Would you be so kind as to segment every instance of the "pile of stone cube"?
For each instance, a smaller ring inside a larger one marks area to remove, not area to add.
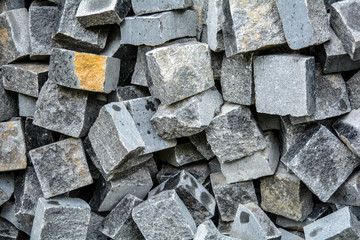
[[[360,0],[354,0],[146,0],[0,0],[0,239],[65,240],[160,240],[183,239],[206,240],[241,240],[360,239]]]

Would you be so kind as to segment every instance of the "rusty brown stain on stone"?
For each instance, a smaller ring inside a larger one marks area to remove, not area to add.
[[[75,73],[78,78],[80,88],[85,90],[97,92],[103,92],[105,78],[106,66],[106,62],[107,58],[106,56],[94,55],[92,54],[75,52],[75,58],[74,62],[75,68]]]

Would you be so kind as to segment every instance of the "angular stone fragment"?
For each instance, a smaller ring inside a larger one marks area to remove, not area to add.
[[[202,155],[208,160],[214,157],[215,157],[215,155],[212,151],[210,146],[208,142],[207,143],[206,135],[205,131],[201,131],[203,132],[190,136],[189,137],[189,138],[191,142]]]
[[[256,152],[253,155],[238,159],[231,162],[220,163],[221,167],[221,171],[224,175],[228,183],[240,182],[241,181],[246,181],[259,178],[265,176],[272,175],[275,173],[280,157],[279,144],[274,133],[272,132],[265,132],[266,147],[264,150]]]
[[[350,103],[352,109],[356,109],[360,108],[360,71],[357,71],[346,83],[346,85],[348,96]]]
[[[131,0],[119,0],[103,1],[99,2],[98,0],[82,0],[80,3],[76,13],[76,17],[83,27],[87,28],[100,25],[120,24],[124,19],[130,10],[131,8]]]
[[[152,197],[135,207],[132,212],[132,217],[143,235],[147,240],[168,239],[168,240],[175,239],[193,239],[196,229],[196,225],[188,210],[175,191],[176,190],[167,190],[169,191],[164,191]]]
[[[258,239],[260,240],[281,239],[281,233],[275,225],[257,204],[253,203],[249,203],[245,204],[239,204],[236,215],[235,220],[232,226],[232,230],[231,231],[230,236],[242,239]]]
[[[145,2],[141,0],[131,0],[132,9],[136,15],[141,15],[166,11],[180,9],[184,9],[192,6],[193,2],[192,0],[167,0],[169,1],[156,0],[151,2]]]
[[[98,214],[97,213],[91,212],[90,221],[88,228],[87,234],[86,236],[86,240],[107,240],[108,238],[100,232],[100,228],[102,227],[102,223],[104,219],[105,218]]]
[[[0,3],[0,13],[7,11],[17,9],[26,7],[25,6],[25,0],[2,0]]]
[[[29,28],[29,16],[27,10],[23,8],[7,11],[0,14],[0,37],[1,41],[0,48],[0,65],[7,64],[16,60],[21,59],[29,55],[30,51]]]
[[[112,239],[116,239],[129,240],[133,239],[135,240],[139,239],[140,240],[144,239],[142,235],[137,226],[132,218],[131,214],[133,209],[139,204],[144,201],[130,194],[128,194],[117,204],[105,218],[102,224],[100,231],[104,234]]]
[[[169,46],[157,48],[146,53],[147,64],[151,79],[148,83],[150,92],[154,98],[159,99],[164,104],[170,104],[184,99],[202,92],[214,86],[214,83],[209,50],[207,45],[202,43],[190,42],[191,43],[174,44]]]
[[[211,220],[207,220],[199,225],[197,228],[196,233],[194,237],[194,240],[235,240],[235,238],[230,237],[222,235]]]
[[[284,230],[286,229],[279,228],[279,230],[281,233],[281,240],[304,240],[304,238],[303,238],[291,233],[291,232]]]
[[[104,48],[106,43],[108,31],[108,27],[102,27],[86,28],[82,26],[80,22],[76,18],[76,12],[81,1],[82,0],[66,0],[61,2],[62,12],[60,20],[58,24],[58,28],[56,32],[51,38],[65,48],[70,49],[77,51],[90,52],[98,52]]]
[[[44,128],[39,127],[33,124],[33,119],[31,118],[26,118],[25,120],[24,129],[25,139],[27,151],[55,142],[57,138],[56,134],[53,132]]]
[[[160,105],[150,120],[155,128],[158,135],[166,139],[170,139],[194,135],[201,132],[208,127],[211,121],[220,108],[223,102],[221,94],[215,89],[209,89],[204,92],[188,98],[170,105],[164,104],[160,104]]]
[[[360,38],[359,33],[358,23],[356,20],[360,15],[359,11],[360,9],[360,3],[355,0],[345,0],[347,1],[342,1],[331,4],[331,14],[330,21],[333,29],[336,34],[341,41],[345,50],[350,56],[352,60],[360,60],[360,51],[359,44]]]
[[[47,198],[71,191],[72,190],[77,189],[90,184],[93,182],[87,163],[86,158],[81,139],[69,138],[64,140],[31,150],[29,154],[44,195]]]
[[[69,89],[58,85],[51,81],[47,81],[42,88],[39,95],[36,106],[36,110],[34,116],[34,124],[38,126],[70,136],[75,137],[82,137],[86,135],[89,129],[95,120],[99,110],[104,103],[95,99],[95,96],[85,91],[75,90]]]
[[[6,240],[17,240],[19,236],[19,230],[9,222],[6,220],[2,218],[0,218],[0,238]]]
[[[325,127],[321,125],[320,126],[303,134],[281,159],[281,160],[295,175],[301,179],[310,190],[324,202],[328,200],[331,196],[345,181],[352,172],[360,163],[359,158],[354,154],[332,133]]]
[[[12,201],[8,201],[2,205],[1,212],[1,217],[5,219],[15,226],[15,227],[21,231],[27,233],[25,234],[30,235],[33,223],[33,216],[25,215],[16,215],[15,212],[15,206],[13,202]]]
[[[211,184],[219,211],[220,217],[222,221],[234,221],[237,209],[239,204],[245,204],[250,202],[257,203],[258,202],[256,197],[255,190],[254,186],[252,181],[243,182],[235,183],[227,183],[225,178],[222,173],[212,173],[210,176]]]
[[[207,42],[211,50],[216,52],[223,51],[225,50],[223,34],[223,25],[225,17],[224,18],[222,7],[222,0],[210,0],[208,8],[206,24],[207,28],[207,37],[208,41]]]
[[[14,176],[13,172],[8,172],[4,173],[1,173],[0,176],[0,205],[1,205],[8,201],[12,195],[14,191],[15,184],[14,183]]]
[[[348,207],[345,207],[327,216],[316,221],[315,222],[304,227],[305,237],[307,239],[352,239],[358,239],[360,236],[360,222],[356,219],[355,215],[353,215]]]
[[[59,198],[47,200],[41,197],[38,201],[34,221],[34,227],[31,232],[31,239],[37,240],[48,239],[68,239],[85,240],[90,219],[90,207],[84,200],[76,198]]]
[[[1,80],[0,83],[0,121],[4,121],[10,119],[10,118],[18,116],[17,102],[16,98],[16,94],[7,91],[3,88],[3,84]],[[0,76],[2,79],[2,74],[0,71]]]
[[[223,13],[225,18],[223,26],[223,30],[225,50],[227,57],[240,53],[248,52],[286,43],[278,11],[276,7],[275,0],[263,1],[237,1],[225,0],[223,3]]]
[[[146,66],[147,68],[146,53],[154,49],[154,47],[153,47],[142,45],[138,47],[136,61],[134,72],[131,79],[131,84],[147,87],[148,85],[148,78],[150,78],[149,74],[145,71],[147,71]]]
[[[60,85],[71,88],[89,91],[108,93],[116,89],[118,83],[119,75],[120,60],[115,58],[86,53],[76,52],[64,49],[56,48],[52,50],[51,55],[49,73],[49,79]]]
[[[176,191],[180,198],[188,209],[192,217],[197,225],[209,219],[214,216],[216,203],[214,197],[190,174],[187,171],[183,170],[181,172],[173,176],[159,185],[149,192],[148,197],[149,198],[164,191],[173,189]]]
[[[11,171],[15,170],[26,169],[27,163],[26,151],[25,138],[23,128],[23,124],[20,119],[11,121],[0,123],[0,172],[7,171]]]
[[[212,150],[221,163],[228,162],[248,156],[252,155],[256,152],[265,149],[266,145],[266,141],[261,131],[258,127],[254,118],[253,117],[249,108],[245,106],[229,103],[225,103],[222,107],[220,112],[211,122],[209,126],[206,130],[206,137],[210,145]]]
[[[285,55],[270,55],[257,57],[254,61],[254,76],[255,86],[256,106],[257,112],[283,116],[288,115],[296,117],[306,116],[312,114],[313,112],[314,101],[313,94],[315,90],[314,85],[315,77],[314,73],[315,69],[315,61],[313,57],[298,55],[283,54]],[[286,66],[286,68],[278,67],[279,66]]]
[[[19,116],[22,117],[34,117],[35,112],[36,108],[36,104],[37,98],[32,97],[18,93],[18,102]]]
[[[108,95],[108,101],[111,102],[119,102],[134,99],[139,98],[146,97],[150,95],[146,90],[140,87],[133,85],[130,85],[126,86],[118,86],[115,90],[114,92],[113,92]]]

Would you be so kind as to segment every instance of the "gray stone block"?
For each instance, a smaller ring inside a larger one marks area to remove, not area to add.
[[[34,117],[35,112],[36,108],[36,104],[37,98],[32,97],[18,93],[18,102],[19,116],[22,117]]]
[[[360,163],[359,158],[354,154],[331,132],[325,127],[321,125],[303,134],[281,159],[281,160],[295,175],[301,179],[305,184],[321,201],[326,202],[331,196],[346,180],[353,171]]]
[[[90,220],[90,207],[84,200],[76,198],[65,198],[51,199],[47,200],[41,197],[38,201],[34,221],[34,227],[31,232],[31,239],[37,240],[48,239],[85,240]]]
[[[19,231],[16,227],[6,220],[2,218],[0,218],[0,238],[6,240],[17,240],[19,236]]]
[[[21,8],[25,8],[25,0],[4,0],[0,2],[0,13],[7,11]]]
[[[147,69],[146,70],[147,64],[146,57],[146,53],[154,49],[154,47],[152,47],[143,45],[138,47],[136,61],[134,72],[131,79],[131,84],[147,87],[148,85],[148,80],[147,80],[150,76],[146,73]]]
[[[128,194],[117,204],[105,218],[103,221],[100,231],[104,234],[112,239],[130,240],[134,239],[135,240],[140,240],[144,239],[144,238],[138,228],[131,216],[132,210],[139,204],[144,201],[130,194]]]
[[[251,202],[258,204],[257,198],[255,193],[255,189],[252,181],[241,182],[237,183],[227,183],[225,178],[222,173],[211,173],[210,177],[212,189],[215,197],[221,220],[229,222],[234,221],[237,209],[239,204],[245,204]]]
[[[182,171],[163,182],[149,192],[148,197],[149,198],[164,191],[171,190],[175,190],[178,195],[188,209],[192,217],[197,225],[198,225],[214,216],[216,203],[214,197],[197,181],[195,177],[194,177],[186,171],[182,169]]]
[[[35,148],[39,147],[52,143],[56,141],[57,137],[55,133],[51,131],[41,127],[39,127],[33,124],[33,119],[31,118],[26,118],[25,120],[24,129],[25,139],[27,151],[31,150]]]
[[[31,150],[29,154],[45,198],[47,198],[58,195],[89,185],[93,182],[87,163],[86,158],[81,139],[68,138],[64,140]]]
[[[14,174],[15,173],[11,172],[0,173],[0,205],[1,205],[8,201],[11,197],[14,191],[15,185],[14,181],[15,179]]]
[[[358,170],[353,172],[350,176],[337,190],[331,197],[328,201],[328,202],[333,203],[347,205],[356,206],[360,207],[360,187],[358,183],[360,178],[360,171]]]
[[[207,143],[206,135],[205,131],[203,131],[199,133],[191,136],[189,136],[190,141],[203,156],[204,158],[208,160],[214,157],[215,157],[215,155],[212,151],[210,146],[208,142]]]
[[[256,152],[265,149],[266,145],[265,139],[254,118],[253,117],[249,108],[245,106],[229,103],[225,103],[222,107],[220,112],[211,122],[209,126],[206,130],[206,137],[210,145],[212,150],[220,162],[229,162],[248,156],[252,155]]]
[[[348,96],[350,103],[352,109],[359,109],[360,107],[360,71],[357,71],[346,83],[346,85]]]
[[[108,96],[108,102],[118,102],[135,99],[138,98],[148,97],[150,95],[144,88],[134,85],[129,85],[127,86],[118,86],[115,91],[111,92]]]
[[[15,206],[14,202],[10,201],[8,201],[2,205],[1,212],[1,217],[5,219],[15,226],[17,229],[27,234],[28,235],[30,235],[33,223],[33,216],[25,215],[16,215],[15,212]]]
[[[167,190],[169,191],[164,191],[152,197],[135,207],[132,212],[132,217],[146,240],[156,240],[189,239],[193,239],[196,229],[196,225],[192,217],[184,204],[174,190]]]
[[[120,0],[102,1],[100,2],[96,0],[82,0],[80,3],[76,13],[76,17],[83,27],[87,28],[95,26],[104,25],[116,24],[120,25],[120,24],[124,19],[130,10],[131,8],[131,0]]]
[[[281,240],[281,233],[270,219],[265,213],[257,204],[253,203],[248,203],[246,204],[239,204],[236,215],[235,220],[232,226],[230,236],[242,239],[247,239],[276,240]]]
[[[358,10],[360,10],[360,3],[355,0],[345,0],[347,1],[342,1],[331,4],[331,14],[330,19],[331,25],[334,31],[338,37],[341,41],[345,50],[350,56],[352,60],[360,60],[360,55],[359,40],[360,42],[358,23],[353,19],[357,19],[360,16]]]
[[[156,131],[159,136],[166,139],[171,139],[189,136],[200,133],[207,128],[215,115],[220,109],[223,102],[221,94],[214,88],[172,104],[160,104],[155,113],[150,120]]]
[[[29,16],[27,10],[23,8],[7,11],[0,14],[0,30],[1,34],[0,55],[0,65],[7,64],[17,60],[22,59],[28,56],[30,52],[29,24]]]
[[[108,240],[108,237],[103,234],[100,231],[101,226],[102,228],[102,223],[104,219],[105,218],[98,214],[97,213],[91,212],[90,220],[86,237],[86,240]]]
[[[206,24],[207,28],[207,42],[211,50],[216,52],[223,51],[225,50],[223,34],[223,25],[225,18],[223,14],[222,5],[223,1],[219,0],[210,0],[208,4],[209,4],[208,8]]]
[[[190,42],[191,43],[174,44],[169,46],[157,48],[146,53],[147,65],[151,79],[148,83],[150,92],[154,98],[159,99],[164,104],[171,104],[202,92],[214,86],[214,82],[212,70],[209,50],[207,45],[202,43]]]
[[[170,0],[166,1],[158,0],[153,0],[152,2],[148,2],[140,0],[131,0],[132,9],[136,15],[141,15],[153,13],[162,12],[172,10],[189,8],[193,5],[193,1],[191,0]]]
[[[1,80],[0,82],[0,121],[4,121],[12,118],[18,116],[17,99],[17,98],[16,94],[7,91],[3,88],[3,84]],[[0,71],[0,76],[2,79],[2,74]]]
[[[226,102],[230,102],[239,104],[244,105],[250,105],[254,104],[254,85],[253,78],[252,55],[235,55],[235,56],[223,59],[221,71],[221,80],[220,80],[223,97]]]
[[[313,106],[315,106],[313,94],[315,90],[315,58],[306,56],[289,54],[282,55],[270,55],[257,57],[254,61],[254,76],[255,86],[256,106],[257,112],[283,116],[288,115],[296,117],[307,116],[313,113]],[[276,66],[287,66],[285,67],[278,67]]]
[[[226,55],[228,57],[240,53],[249,52],[269,47],[286,43],[283,30],[275,0],[265,1],[234,1],[226,0],[222,2],[224,18],[225,16],[223,27],[224,42]]]
[[[234,238],[222,235],[211,220],[207,220],[199,225],[197,228],[194,238],[194,240],[210,240],[212,239],[217,240],[234,240],[237,238]]]

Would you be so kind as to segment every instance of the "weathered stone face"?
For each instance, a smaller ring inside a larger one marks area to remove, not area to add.
[[[178,9],[182,9],[190,7],[194,4],[192,0],[169,0],[165,2],[160,0],[156,0],[150,3],[150,2],[143,1],[139,0],[132,0],[131,2],[132,8],[135,14],[138,15],[142,15],[152,13],[161,12]]]
[[[0,121],[3,121],[11,119],[13,117],[19,116],[18,115],[17,102],[16,98],[16,94],[6,91],[3,87],[2,81],[0,81]],[[1,73],[0,76],[2,75]]]

